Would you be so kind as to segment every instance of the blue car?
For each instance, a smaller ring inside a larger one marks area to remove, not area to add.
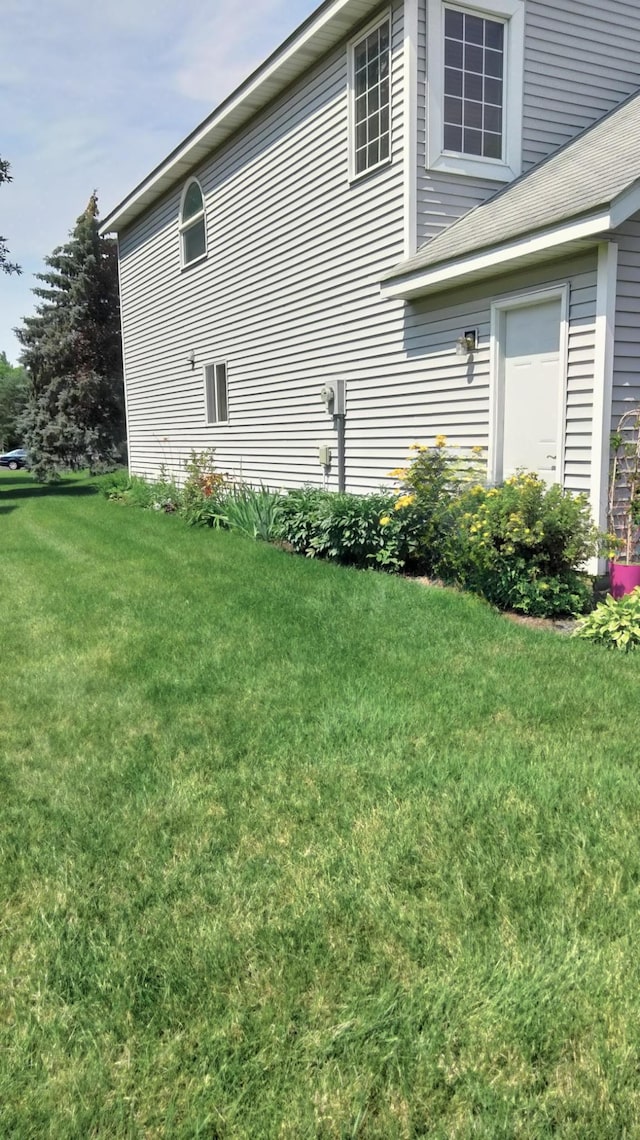
[[[18,448],[0,455],[0,467],[6,467],[13,471],[29,466],[29,457],[27,451],[23,448]]]

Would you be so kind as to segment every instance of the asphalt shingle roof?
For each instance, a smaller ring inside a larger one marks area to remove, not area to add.
[[[485,202],[457,221],[386,275],[386,280],[404,275],[505,243],[536,231],[545,230],[571,219],[589,214],[611,203],[640,177],[640,91],[591,127]]]

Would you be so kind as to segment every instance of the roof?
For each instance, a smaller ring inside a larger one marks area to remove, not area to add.
[[[383,293],[408,297],[442,288],[463,274],[487,273],[490,268],[510,260],[538,254],[555,246],[564,250],[568,243],[581,242],[607,232],[640,208],[640,91],[542,162],[464,216],[384,276]]]
[[[316,10],[226,99],[137,186],[107,216],[101,224],[101,233],[120,232],[127,227],[268,104],[335,46],[378,6],[380,0],[324,0]]]

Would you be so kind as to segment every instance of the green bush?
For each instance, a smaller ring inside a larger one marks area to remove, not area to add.
[[[181,492],[175,482],[162,473],[159,480],[152,482],[140,476],[130,475],[126,470],[117,470],[101,477],[97,481],[101,491],[109,500],[138,508],[162,510],[170,514],[177,510],[181,501]]]
[[[573,635],[605,646],[623,651],[630,651],[640,647],[640,586],[631,593],[617,600],[610,595],[582,620]]]
[[[396,510],[397,502],[393,495],[382,493],[367,495],[328,492],[307,488],[290,492],[283,499],[281,510],[280,536],[292,545],[294,550],[309,557],[321,557],[345,564],[362,568],[375,566],[391,571],[400,570],[415,556],[417,545],[413,518],[406,512]]]
[[[440,548],[436,563],[443,577],[483,596],[498,607],[536,616],[555,616],[584,612],[592,602],[592,582],[580,568],[598,549],[598,534],[591,520],[587,496],[574,495],[557,485],[549,487],[535,474],[519,473],[498,487],[486,488],[479,484],[462,491],[451,503],[441,523]]]

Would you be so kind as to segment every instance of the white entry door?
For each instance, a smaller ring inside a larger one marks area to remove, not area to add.
[[[504,480],[521,468],[536,472],[549,483],[562,482],[560,444],[561,418],[561,394],[564,388],[561,354],[562,299],[555,298],[503,311],[501,386],[502,422],[501,445],[502,470],[495,473]]]

